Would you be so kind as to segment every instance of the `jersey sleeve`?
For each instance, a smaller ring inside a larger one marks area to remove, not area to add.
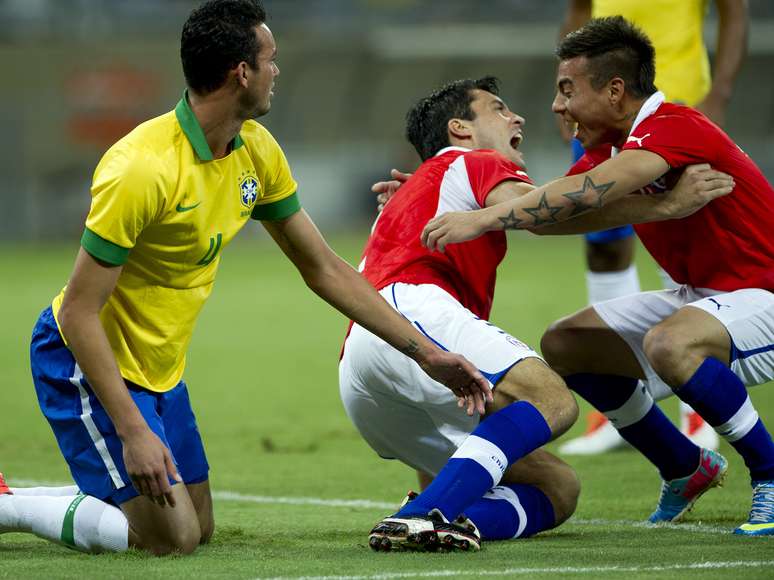
[[[109,150],[98,165],[94,173],[91,191],[92,200],[80,245],[94,257],[114,265],[120,265],[126,262],[130,251],[135,245],[138,237],[146,226],[154,221],[163,209],[164,201],[162,179],[155,158],[137,151],[124,151],[121,147]]]
[[[633,131],[621,150],[646,150],[659,155],[673,168],[696,163],[713,163],[715,159],[712,144],[717,138],[717,134],[713,132],[713,125],[704,119],[699,118],[697,114],[690,114],[688,109],[681,112],[671,112],[667,114],[657,114],[647,118]]]
[[[529,184],[533,184],[527,173],[517,165],[496,151],[486,150],[477,150],[465,155],[465,163],[468,179],[474,196],[480,207],[484,207],[488,195],[496,186],[505,181],[512,180],[523,182]]]
[[[262,179],[264,194],[257,202],[251,214],[251,219],[262,220],[282,220],[299,211],[301,207],[297,194],[297,184],[293,178],[286,156],[279,145],[270,133],[264,129],[265,137],[260,153],[261,157]]]

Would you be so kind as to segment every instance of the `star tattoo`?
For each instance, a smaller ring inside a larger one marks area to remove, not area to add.
[[[574,205],[570,217],[577,215],[591,209],[597,209],[602,207],[602,198],[615,183],[614,181],[597,186],[590,177],[586,176],[581,190],[567,193],[563,195],[572,201]]]
[[[556,215],[564,208],[561,206],[550,206],[547,201],[546,197],[546,193],[543,193],[538,206],[531,208],[525,208],[522,210],[534,216],[534,221],[533,225],[536,226],[547,223],[557,223]]]
[[[525,221],[515,217],[514,210],[511,210],[507,216],[498,218],[502,225],[504,230],[513,229],[517,229],[519,224]]]

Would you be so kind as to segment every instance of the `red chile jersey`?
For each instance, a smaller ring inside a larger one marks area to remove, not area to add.
[[[487,196],[501,181],[512,180],[531,183],[527,174],[517,165],[494,150],[471,150],[449,146],[423,163],[416,172],[395,194],[378,217],[364,251],[360,269],[371,284],[378,290],[392,283],[433,284],[444,289],[480,318],[488,320],[493,299],[497,267],[506,253],[506,237],[503,231],[489,232],[477,239],[447,246],[444,253],[431,252],[421,245],[420,235],[427,222],[436,216],[451,211],[475,210],[484,207]]]
[[[658,154],[675,170],[695,163],[709,163],[713,168],[731,175],[736,183],[731,194],[716,199],[686,218],[634,225],[639,238],[660,266],[677,282],[695,287],[726,291],[748,288],[774,289],[774,190],[755,163],[719,128],[695,109],[671,103],[663,103],[635,127],[621,150],[642,149]],[[598,151],[595,158],[585,160],[586,169],[572,173],[584,172],[602,161]],[[653,190],[665,190],[664,179],[660,178],[646,188]]]

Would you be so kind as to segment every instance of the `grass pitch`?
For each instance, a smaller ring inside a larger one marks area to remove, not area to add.
[[[704,496],[683,524],[653,528],[642,523],[655,505],[660,485],[656,471],[634,451],[622,451],[591,458],[569,458],[581,477],[583,492],[575,518],[560,528],[527,540],[486,544],[478,554],[374,554],[367,546],[367,532],[378,519],[391,512],[408,488],[416,487],[413,472],[397,463],[380,460],[358,437],[339,403],[336,366],[346,321],[306,289],[295,271],[269,240],[249,235],[225,251],[216,288],[195,330],[186,376],[211,465],[217,527],[213,542],[190,557],[155,559],[138,553],[92,556],[79,554],[25,535],[7,534],[0,537],[0,578],[270,578],[274,577],[385,578],[628,577],[774,578],[774,539],[733,537],[729,532],[748,515],[750,492],[744,464],[725,442],[720,449],[731,461],[727,485]],[[46,422],[39,413],[28,369],[28,343],[33,321],[67,279],[78,246],[73,243],[55,246],[0,246],[0,365],[5,371],[0,392],[0,468],[16,485],[28,482],[68,482],[69,476]],[[501,268],[492,321],[535,347],[546,324],[584,305],[582,242],[577,238],[538,239],[523,234],[510,237],[510,254]],[[332,238],[332,247],[352,263],[357,263],[366,228],[359,234]],[[760,413],[774,427],[774,392],[770,383],[750,390]],[[658,278],[644,251],[638,251],[643,288],[658,288]],[[676,401],[665,402],[667,413],[676,417]],[[566,438],[582,431],[578,424]]]

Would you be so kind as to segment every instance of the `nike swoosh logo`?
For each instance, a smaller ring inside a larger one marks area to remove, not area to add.
[[[184,212],[192,210],[198,207],[201,203],[202,202],[199,202],[195,204],[190,206],[184,206],[180,203],[177,204],[176,209],[177,212]]]

